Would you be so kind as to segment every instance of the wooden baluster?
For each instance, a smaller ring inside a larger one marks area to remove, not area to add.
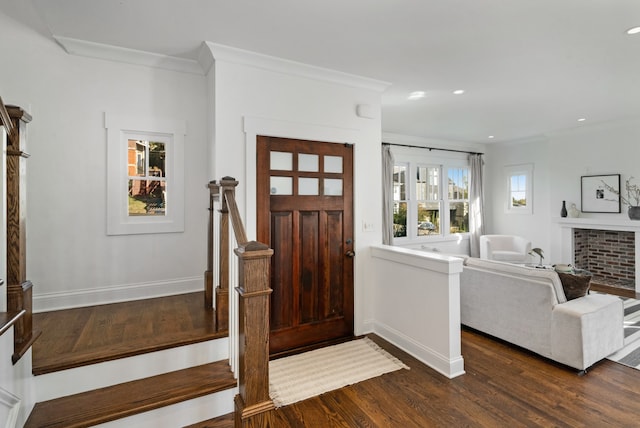
[[[271,290],[270,286],[270,266],[273,250],[264,244],[254,241],[240,245],[235,251],[239,259],[239,285],[237,289],[239,297],[239,393],[235,398],[235,427],[272,427],[272,412],[274,405],[269,396],[269,304]]]
[[[207,269],[204,274],[204,295],[205,299],[204,303],[207,310],[213,308],[213,283],[214,251],[213,245],[214,239],[214,210],[215,200],[217,200],[219,196],[219,187],[214,179],[214,181],[209,182],[208,187],[210,191],[209,200],[210,204],[209,209],[208,229],[207,252]]]
[[[227,202],[224,196],[225,189],[224,178],[223,178],[218,189],[222,194],[219,225],[219,271],[218,286],[216,289],[216,323],[218,331],[228,330],[229,324],[229,258],[230,254],[229,231],[229,214]]]

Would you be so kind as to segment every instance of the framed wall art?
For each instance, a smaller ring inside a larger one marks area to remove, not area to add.
[[[581,176],[581,196],[582,212],[599,213],[621,213],[620,188],[620,174],[611,174],[609,175],[603,175]]]

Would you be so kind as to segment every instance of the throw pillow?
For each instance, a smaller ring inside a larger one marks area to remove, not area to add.
[[[557,272],[562,284],[567,301],[581,297],[586,295],[590,287],[591,275],[579,274],[572,274]]]

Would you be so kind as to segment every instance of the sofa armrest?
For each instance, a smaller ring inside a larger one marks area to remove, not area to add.
[[[623,347],[624,337],[623,325],[624,321],[624,310],[622,300],[616,296],[600,294],[591,294],[565,303],[555,305],[552,312],[551,333],[551,353],[554,360],[581,370],[585,369]]]
[[[517,247],[517,251],[523,254],[528,255],[532,249],[532,245],[531,241],[528,240],[523,238],[519,238],[516,245]]]

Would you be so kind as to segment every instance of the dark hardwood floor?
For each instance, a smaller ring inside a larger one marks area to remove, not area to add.
[[[462,329],[462,352],[465,362],[465,374],[450,380],[374,334],[369,337],[408,365],[411,370],[401,370],[277,409],[274,413],[274,427],[538,427],[640,427],[640,371],[606,360],[601,361],[589,369],[586,375],[580,377],[577,371],[500,340],[469,329]],[[225,417],[193,425],[188,428],[221,428],[234,426],[230,414]]]
[[[608,427],[640,427],[640,371],[606,360],[600,362],[591,368],[585,376],[579,376],[576,371],[543,358],[522,349],[471,330],[462,330],[462,347],[466,374],[450,380],[375,335],[369,336],[412,368],[398,371],[278,409],[274,413],[274,426],[281,427]],[[34,363],[43,367],[46,355],[57,364],[66,358],[77,359],[77,354],[85,353],[85,358],[115,358],[113,354],[127,354],[142,344],[144,348],[167,346],[167,342],[177,338],[186,342],[195,338],[189,335],[215,334],[212,312],[204,310],[202,292],[189,295],[81,309],[36,315],[33,322],[44,332],[34,347]],[[232,426],[232,417],[227,416],[197,424],[193,428]],[[118,314],[119,308],[127,307],[126,313]]]
[[[33,314],[34,329],[42,330],[42,336],[33,344],[33,373],[37,375],[68,368],[96,363],[203,341],[226,336],[227,332],[216,332],[214,311],[204,309],[204,291],[186,294],[143,300]]]

